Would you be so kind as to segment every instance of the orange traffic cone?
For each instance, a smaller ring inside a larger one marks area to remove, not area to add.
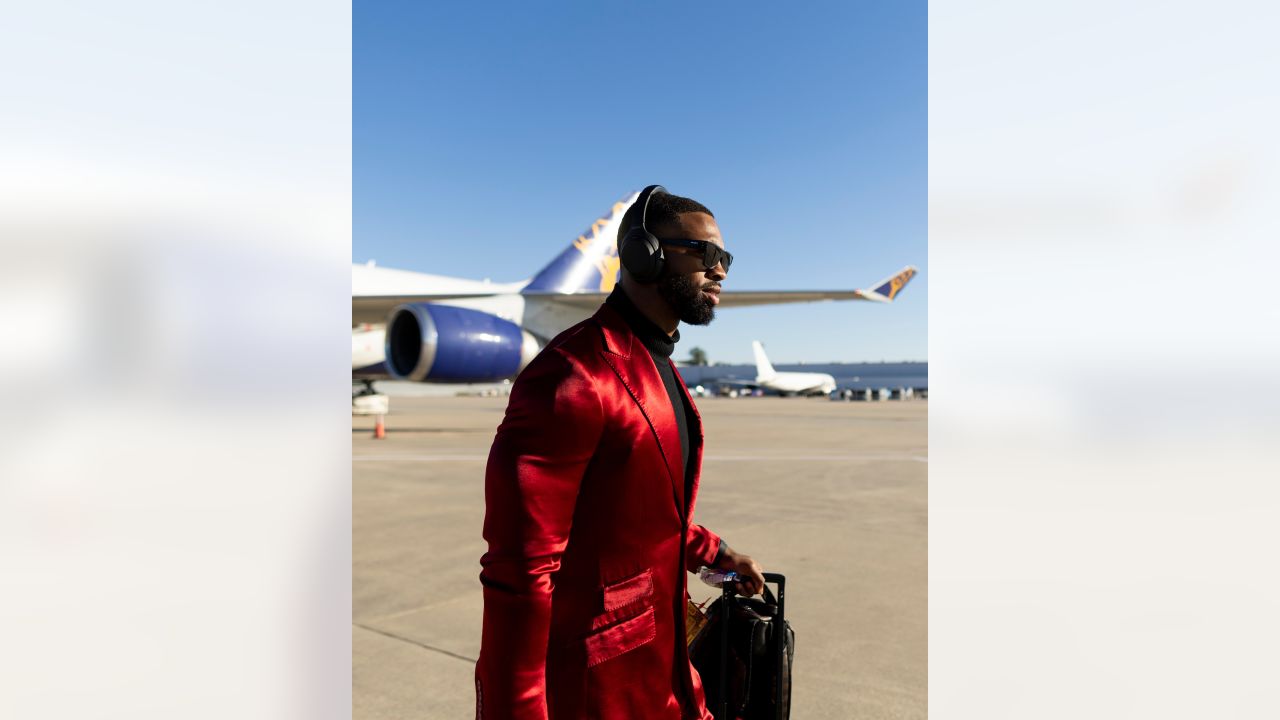
[[[385,434],[384,415],[378,414],[373,436],[376,439],[381,439],[385,438]]]

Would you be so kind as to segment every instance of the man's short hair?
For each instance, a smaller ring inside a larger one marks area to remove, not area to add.
[[[679,214],[691,212],[700,212],[714,217],[713,213],[705,206],[693,199],[666,193],[659,193],[651,196],[646,219],[646,225],[651,233],[656,226],[669,223],[677,223]],[[616,241],[619,248],[622,240],[638,218],[643,209],[641,203],[634,203],[624,215],[617,232]]]

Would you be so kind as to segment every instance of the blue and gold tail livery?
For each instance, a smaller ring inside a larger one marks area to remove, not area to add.
[[[869,300],[884,302],[891,302],[896,296],[917,273],[917,269],[912,266],[908,266],[895,275],[883,281],[870,291],[860,291],[863,297]]]
[[[613,204],[608,213],[595,221],[563,252],[544,268],[523,288],[521,292],[554,293],[569,294],[583,292],[610,292],[616,284],[620,265],[616,244],[617,230],[627,209],[633,204],[639,193],[632,193],[623,199]]]

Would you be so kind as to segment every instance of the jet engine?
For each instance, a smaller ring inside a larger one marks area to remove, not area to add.
[[[413,303],[399,306],[393,310],[387,323],[385,345],[386,368],[394,379],[422,382],[492,382],[512,377],[527,365],[539,351],[540,346],[535,337],[514,323],[481,311],[429,303]]]

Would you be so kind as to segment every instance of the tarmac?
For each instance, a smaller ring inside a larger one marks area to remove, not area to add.
[[[706,451],[695,521],[722,535],[731,546],[754,557],[767,570],[787,576],[786,613],[796,635],[792,716],[795,720],[927,718],[927,401],[833,402],[822,398],[699,398],[706,434]],[[483,551],[483,472],[488,449],[507,402],[507,397],[392,397],[384,439],[373,439],[373,417],[353,417],[353,717],[362,720],[474,717],[474,664],[479,648],[483,610],[478,561]],[[697,603],[719,593],[690,576],[690,592]]]

